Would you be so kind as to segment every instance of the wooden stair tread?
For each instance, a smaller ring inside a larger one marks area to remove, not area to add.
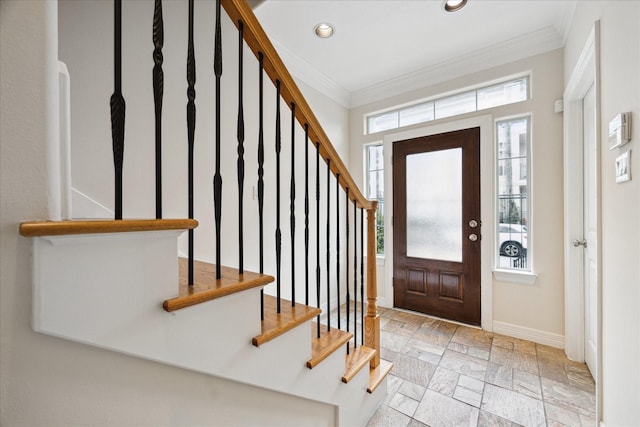
[[[369,380],[369,384],[367,388],[367,392],[371,394],[382,382],[392,369],[394,365],[390,362],[383,359],[381,359],[379,365],[375,368],[370,368]]]
[[[237,269],[221,266],[222,279],[216,279],[216,265],[199,261],[194,261],[194,286],[188,286],[188,259],[179,257],[179,277],[178,296],[165,300],[162,307],[169,312],[173,311],[253,288],[266,285],[275,279],[271,276],[245,271],[241,275]]]
[[[332,328],[328,331],[326,325],[320,325],[321,329],[319,339],[317,336],[317,323],[313,321],[311,330],[312,338],[312,357],[307,362],[307,368],[312,369],[334,352],[348,342],[353,337],[352,333],[343,331],[336,328]]]
[[[275,297],[268,295],[264,295],[264,319],[261,323],[261,334],[256,336],[252,340],[253,346],[259,346],[312,319],[322,313],[321,309],[300,304],[292,306],[291,301],[281,299],[281,313],[277,314],[277,302]]]
[[[347,383],[363,368],[372,360],[376,353],[376,350],[370,348],[362,345],[354,349],[352,347],[349,353],[345,357],[346,366],[345,373],[342,378],[343,383]]]
[[[27,237],[86,234],[132,232],[170,230],[191,229],[198,227],[198,221],[191,219],[129,219],[125,220],[80,220],[28,222],[24,222],[20,224],[20,235]]]

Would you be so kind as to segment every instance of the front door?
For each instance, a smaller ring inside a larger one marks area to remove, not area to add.
[[[394,294],[394,306],[469,324],[480,325],[480,224],[480,128],[459,131],[395,142],[393,146],[393,152]]]

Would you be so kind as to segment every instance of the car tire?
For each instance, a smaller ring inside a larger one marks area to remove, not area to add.
[[[522,256],[524,252],[523,248],[519,242],[513,241],[508,241],[503,243],[500,249],[500,255],[507,256],[512,258],[516,258]]]

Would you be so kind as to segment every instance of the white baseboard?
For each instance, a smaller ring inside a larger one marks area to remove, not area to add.
[[[564,336],[548,332],[525,327],[508,323],[497,321],[493,321],[493,332],[500,334],[531,341],[541,344],[547,345],[558,348],[564,349]]]

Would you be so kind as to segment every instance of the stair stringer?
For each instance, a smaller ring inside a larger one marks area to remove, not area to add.
[[[311,353],[310,321],[259,347],[251,346],[251,338],[260,333],[259,287],[170,313],[162,310],[162,301],[175,295],[177,291],[177,239],[179,231],[147,232],[35,237],[33,246],[34,256],[33,328],[39,332],[142,358],[333,405],[338,409],[338,423],[344,425],[364,425],[386,393],[386,387],[381,387],[372,394],[367,393],[368,369],[363,369],[348,385],[341,382],[345,367],[343,351],[337,351],[311,371],[305,365]]]

